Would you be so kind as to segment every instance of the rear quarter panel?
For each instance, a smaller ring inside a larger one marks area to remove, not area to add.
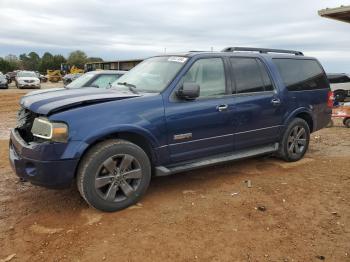
[[[287,126],[290,121],[297,115],[301,113],[308,113],[312,117],[313,123],[313,128],[310,132],[314,132],[323,128],[328,124],[331,118],[332,109],[327,106],[328,98],[328,93],[330,90],[329,82],[324,88],[320,89],[311,90],[295,91],[288,91],[280,75],[277,67],[273,61],[273,58],[269,57],[265,57],[266,61],[271,69],[275,83],[277,84],[283,106],[285,107],[283,119],[284,119],[284,126]],[[314,60],[316,59],[304,57],[297,57],[294,59],[310,59]],[[321,65],[320,65],[322,69],[324,74],[326,75]],[[284,56],[277,58],[286,58]]]

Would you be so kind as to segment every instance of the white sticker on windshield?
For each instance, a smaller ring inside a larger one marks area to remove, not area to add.
[[[168,60],[168,61],[175,62],[183,63],[188,60],[187,59],[186,57],[177,57],[171,56],[173,57],[169,57]]]

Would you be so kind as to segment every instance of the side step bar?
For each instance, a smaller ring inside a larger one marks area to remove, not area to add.
[[[184,162],[180,163],[175,166],[168,166],[170,167],[161,166],[155,167],[155,176],[165,176],[177,173],[188,171],[199,168],[204,167],[210,166],[221,163],[247,158],[274,152],[278,150],[279,144],[275,143],[270,145],[265,146],[251,149],[247,149],[235,152],[235,153],[216,156],[210,158],[206,158],[191,162]]]

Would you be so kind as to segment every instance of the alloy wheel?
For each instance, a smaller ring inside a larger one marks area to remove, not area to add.
[[[142,176],[142,172],[140,164],[135,157],[128,154],[120,154],[113,156],[104,161],[96,175],[95,180],[95,189],[101,198],[108,201],[113,202],[120,202],[125,200],[129,197],[133,195],[140,185],[141,180]]]
[[[291,155],[295,156],[303,153],[306,147],[307,140],[307,134],[305,128],[301,126],[297,125],[291,131],[288,138],[287,145],[288,151]]]

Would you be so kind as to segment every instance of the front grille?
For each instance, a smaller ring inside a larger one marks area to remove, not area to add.
[[[35,113],[27,109],[23,108],[22,108],[18,111],[17,116],[17,127],[16,127],[21,136],[23,140],[29,143],[30,142],[34,141],[35,138],[34,137],[31,132],[31,130],[34,120],[38,115]]]
[[[24,82],[29,83],[33,83],[35,81],[33,80],[24,80]]]

